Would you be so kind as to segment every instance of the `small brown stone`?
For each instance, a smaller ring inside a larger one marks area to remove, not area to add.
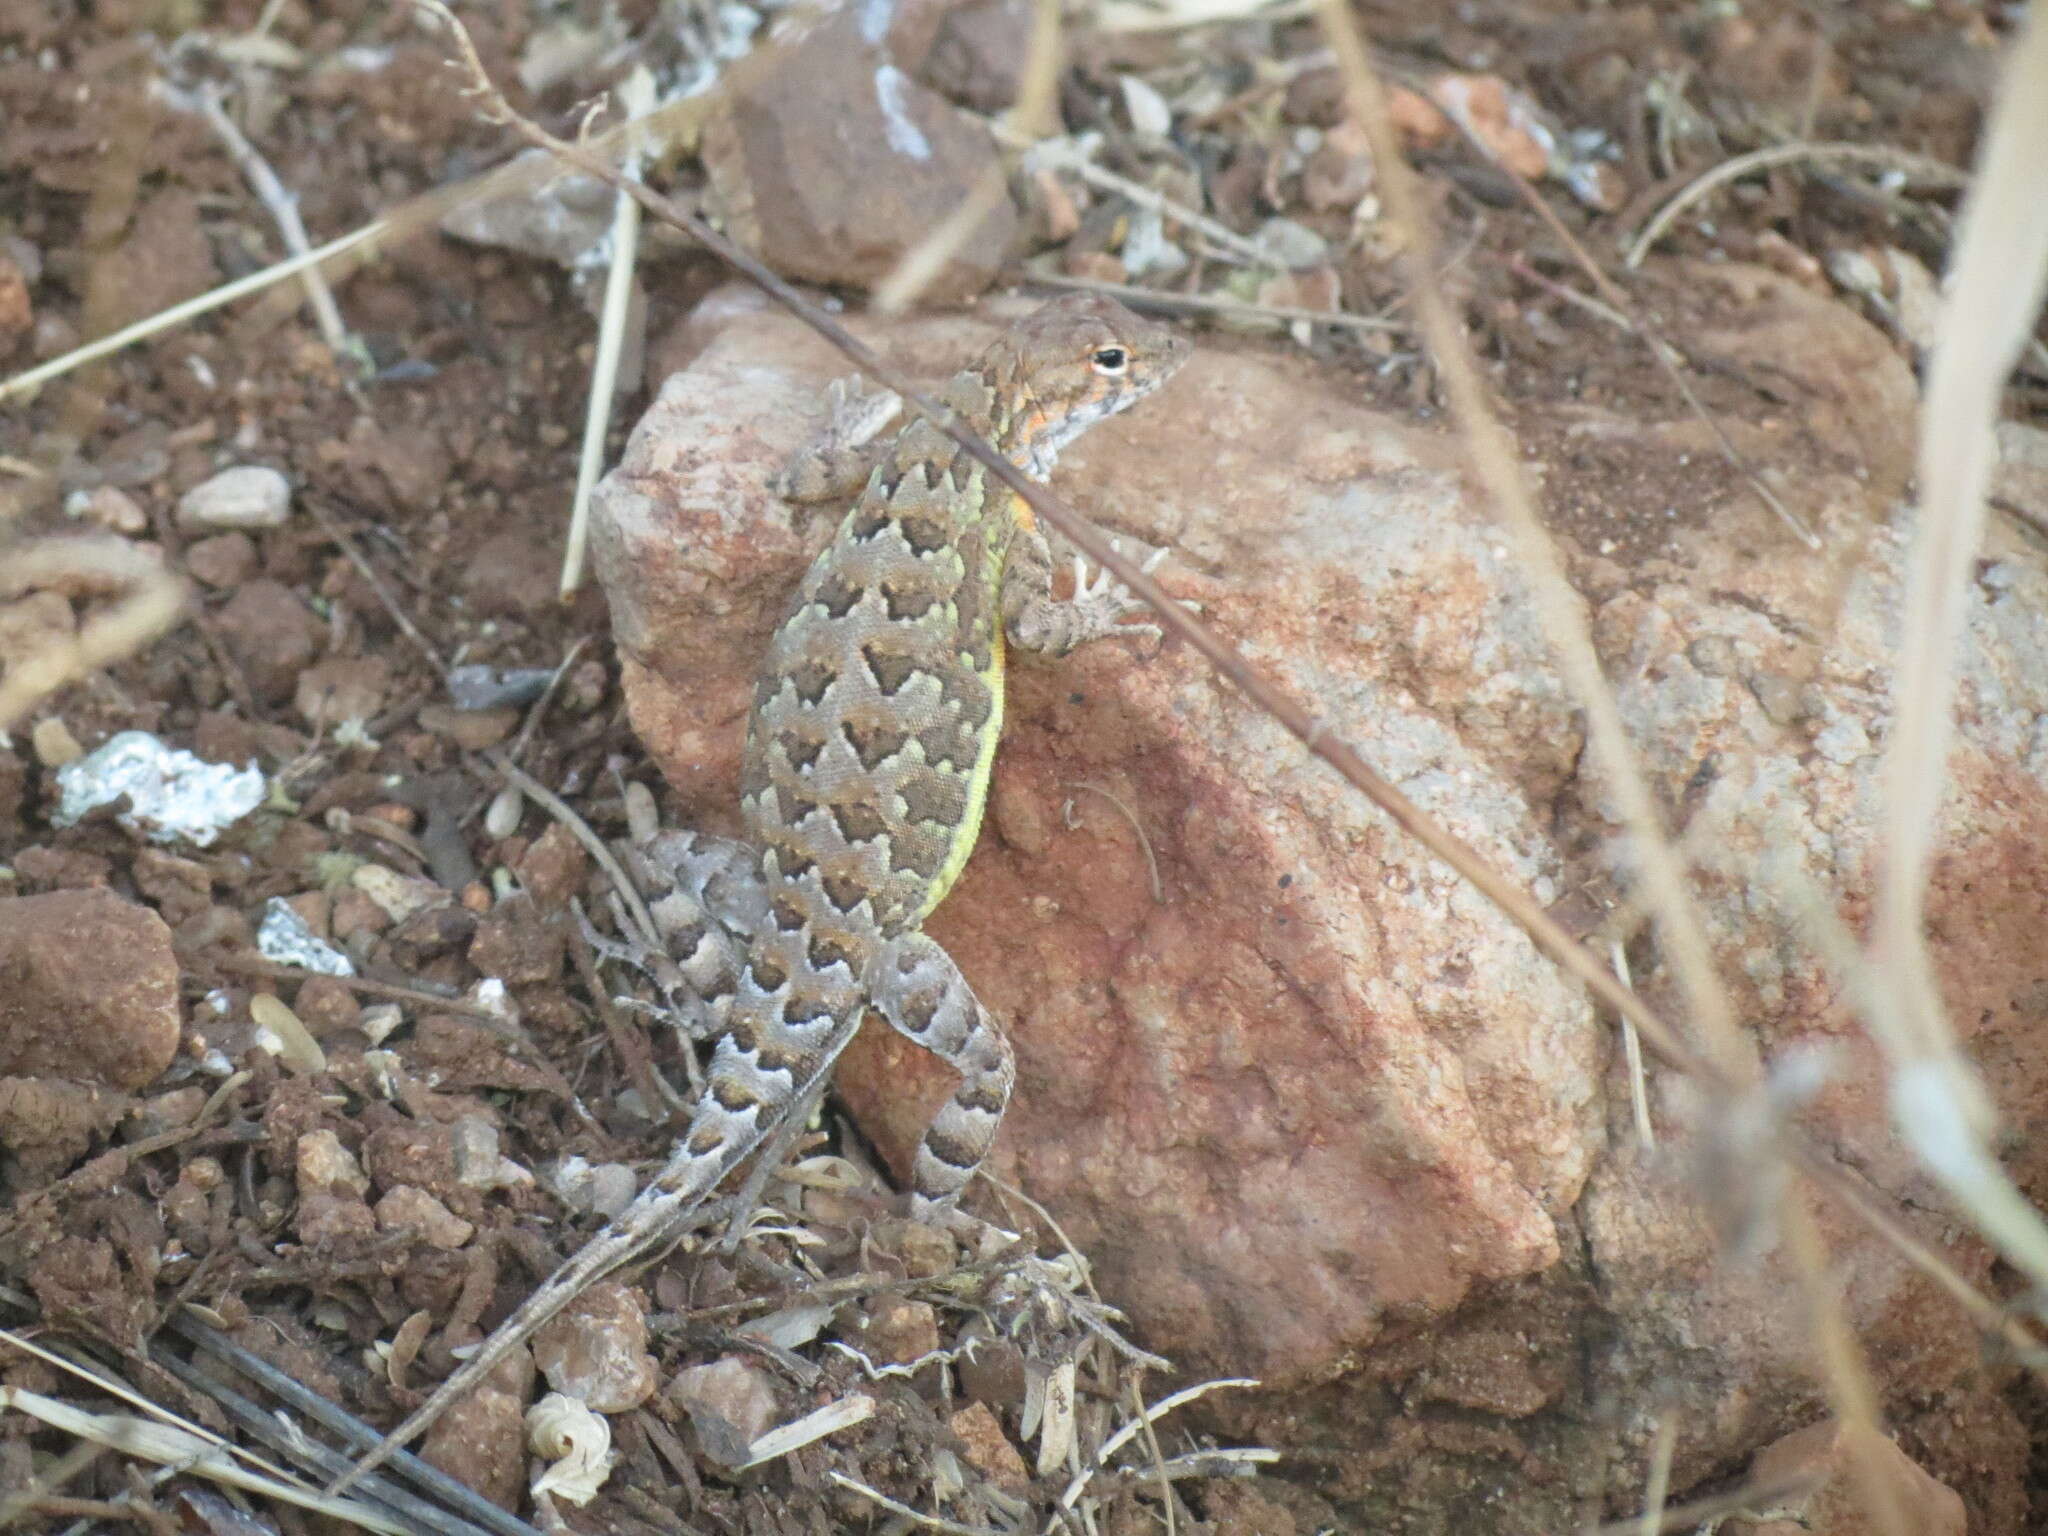
[[[418,721],[422,728],[444,737],[468,751],[480,751],[499,744],[508,738],[519,722],[520,712],[509,707],[478,710],[463,710],[441,705],[428,705],[418,712]]]
[[[481,972],[513,984],[549,981],[559,973],[564,957],[565,938],[561,925],[545,917],[531,896],[516,893],[500,901],[482,916],[469,949],[469,961]]]
[[[170,1064],[179,1040],[178,966],[168,925],[156,913],[99,888],[0,900],[0,1075],[54,1076],[95,1081],[132,1092],[146,1085]]]
[[[533,1382],[532,1352],[521,1346],[506,1356],[473,1391],[458,1399],[427,1433],[420,1455],[433,1466],[467,1484],[507,1510],[517,1511],[524,1490],[526,1466],[524,1417]]]
[[[668,1394],[688,1414],[703,1449],[713,1459],[725,1465],[735,1465],[746,1459],[750,1445],[776,1423],[777,1403],[774,1388],[766,1372],[735,1356],[678,1371]]]
[[[254,575],[257,566],[258,552],[254,541],[247,533],[236,530],[195,541],[185,549],[185,566],[195,578],[209,587],[220,590],[236,587]]]
[[[578,1399],[600,1413],[621,1413],[646,1401],[656,1386],[655,1362],[647,1350],[648,1333],[645,1310],[636,1292],[619,1282],[607,1281],[593,1285],[532,1337],[535,1361],[552,1389]]]
[[[260,700],[270,704],[280,704],[293,694],[300,672],[311,663],[320,643],[323,627],[289,587],[264,577],[245,583],[214,618],[222,639]]]
[[[1030,1483],[1030,1473],[1021,1455],[1005,1434],[994,1413],[985,1404],[975,1402],[952,1414],[947,1427],[964,1443],[964,1460],[1001,1489],[1021,1493]]]
[[[379,656],[328,658],[304,670],[297,681],[294,703],[298,713],[309,725],[331,729],[347,720],[367,721],[382,708],[391,680],[391,665]]]
[[[858,1320],[856,1343],[876,1365],[907,1365],[935,1352],[939,1346],[936,1311],[929,1303],[885,1295],[872,1300]]]

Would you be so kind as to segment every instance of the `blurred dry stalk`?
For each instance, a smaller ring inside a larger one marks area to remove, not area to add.
[[[8,551],[0,570],[0,602],[38,588],[69,585],[95,591],[125,591],[113,606],[91,618],[73,637],[47,645],[9,669],[0,682],[0,732],[8,729],[45,696],[138,651],[172,628],[184,610],[188,587],[139,546],[119,538],[52,537],[31,542],[24,548]]]
[[[1005,176],[999,161],[987,167],[956,211],[906,254],[876,289],[873,306],[884,315],[898,312],[912,305],[956,252],[971,238],[1006,191]],[[1035,139],[1045,134],[1055,101],[1062,38],[1059,0],[1035,0],[1032,29],[1020,73],[1017,100],[997,126],[997,136]]]
[[[1962,208],[1942,322],[1928,365],[1919,449],[1920,509],[1909,554],[1893,735],[1885,760],[1884,870],[1866,963],[1875,977],[1868,1023],[1890,1062],[1892,1114],[1902,1136],[1988,1239],[2039,1289],[2048,1285],[2048,1228],[2011,1183],[1984,1142],[1993,1115],[1974,1068],[1960,1055],[1947,1022],[1925,940],[1924,891],[1944,794],[1953,726],[1955,661],[1963,629],[1964,597],[1981,541],[1999,400],[2048,292],[2048,201],[2040,196],[2040,147],[2048,141],[2048,18],[2035,6],[2020,25],[1984,135],[1976,177]]]

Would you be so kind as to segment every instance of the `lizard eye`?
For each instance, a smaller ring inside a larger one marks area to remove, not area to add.
[[[1091,363],[1097,372],[1110,376],[1121,376],[1127,369],[1129,360],[1128,351],[1124,347],[1112,346],[1098,349],[1091,355]]]

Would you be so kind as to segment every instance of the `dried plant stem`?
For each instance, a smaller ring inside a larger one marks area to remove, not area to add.
[[[183,91],[161,80],[155,83],[156,94],[174,108],[200,116],[214,132],[276,224],[285,247],[295,257],[306,257],[312,248],[295,200],[286,190],[273,169],[223,108],[217,89],[209,85],[193,92]],[[298,274],[324,340],[338,360],[350,360],[361,354],[345,326],[332,292],[316,264],[304,267]]]
[[[1635,269],[1676,218],[1713,191],[1754,172],[1804,162],[1862,163],[1902,172],[1941,187],[1953,188],[1967,184],[1968,177],[1950,164],[1891,146],[1841,142],[1795,142],[1764,148],[1731,158],[1691,182],[1657,211],[1630,246],[1623,264]]]
[[[575,488],[557,595],[568,601],[581,585],[591,498],[602,466],[604,446],[610,423],[637,265],[640,206],[629,194],[617,192],[610,236],[610,253]],[[630,123],[650,111],[656,98],[653,77],[643,65],[637,66],[619,88],[619,100]],[[638,179],[640,147],[630,139],[620,167],[622,175]]]

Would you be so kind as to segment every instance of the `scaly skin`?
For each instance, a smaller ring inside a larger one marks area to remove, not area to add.
[[[335,1486],[342,1487],[410,1440],[594,1279],[676,1237],[717,1184],[823,1079],[870,1007],[956,1068],[962,1085],[925,1134],[913,1170],[913,1209],[920,1217],[974,1226],[956,1200],[992,1143],[1014,1079],[1009,1044],[950,959],[919,927],[963,869],[979,831],[1003,711],[1005,643],[1053,655],[1119,630],[1133,602],[1120,588],[1091,586],[1065,604],[1051,598],[1048,546],[1022,501],[935,427],[917,417],[904,426],[874,465],[860,496],[806,575],[763,663],[750,720],[741,799],[762,882],[736,905],[760,914],[750,934],[726,911],[673,925],[679,969],[701,991],[718,1037],[705,1090],[667,1166],[616,1221],[563,1265],[413,1414]],[[1106,299],[1076,295],[1030,314],[944,390],[942,401],[1021,469],[1042,480],[1073,436],[1151,393],[1186,360],[1187,342]],[[791,473],[801,492],[831,478]]]

